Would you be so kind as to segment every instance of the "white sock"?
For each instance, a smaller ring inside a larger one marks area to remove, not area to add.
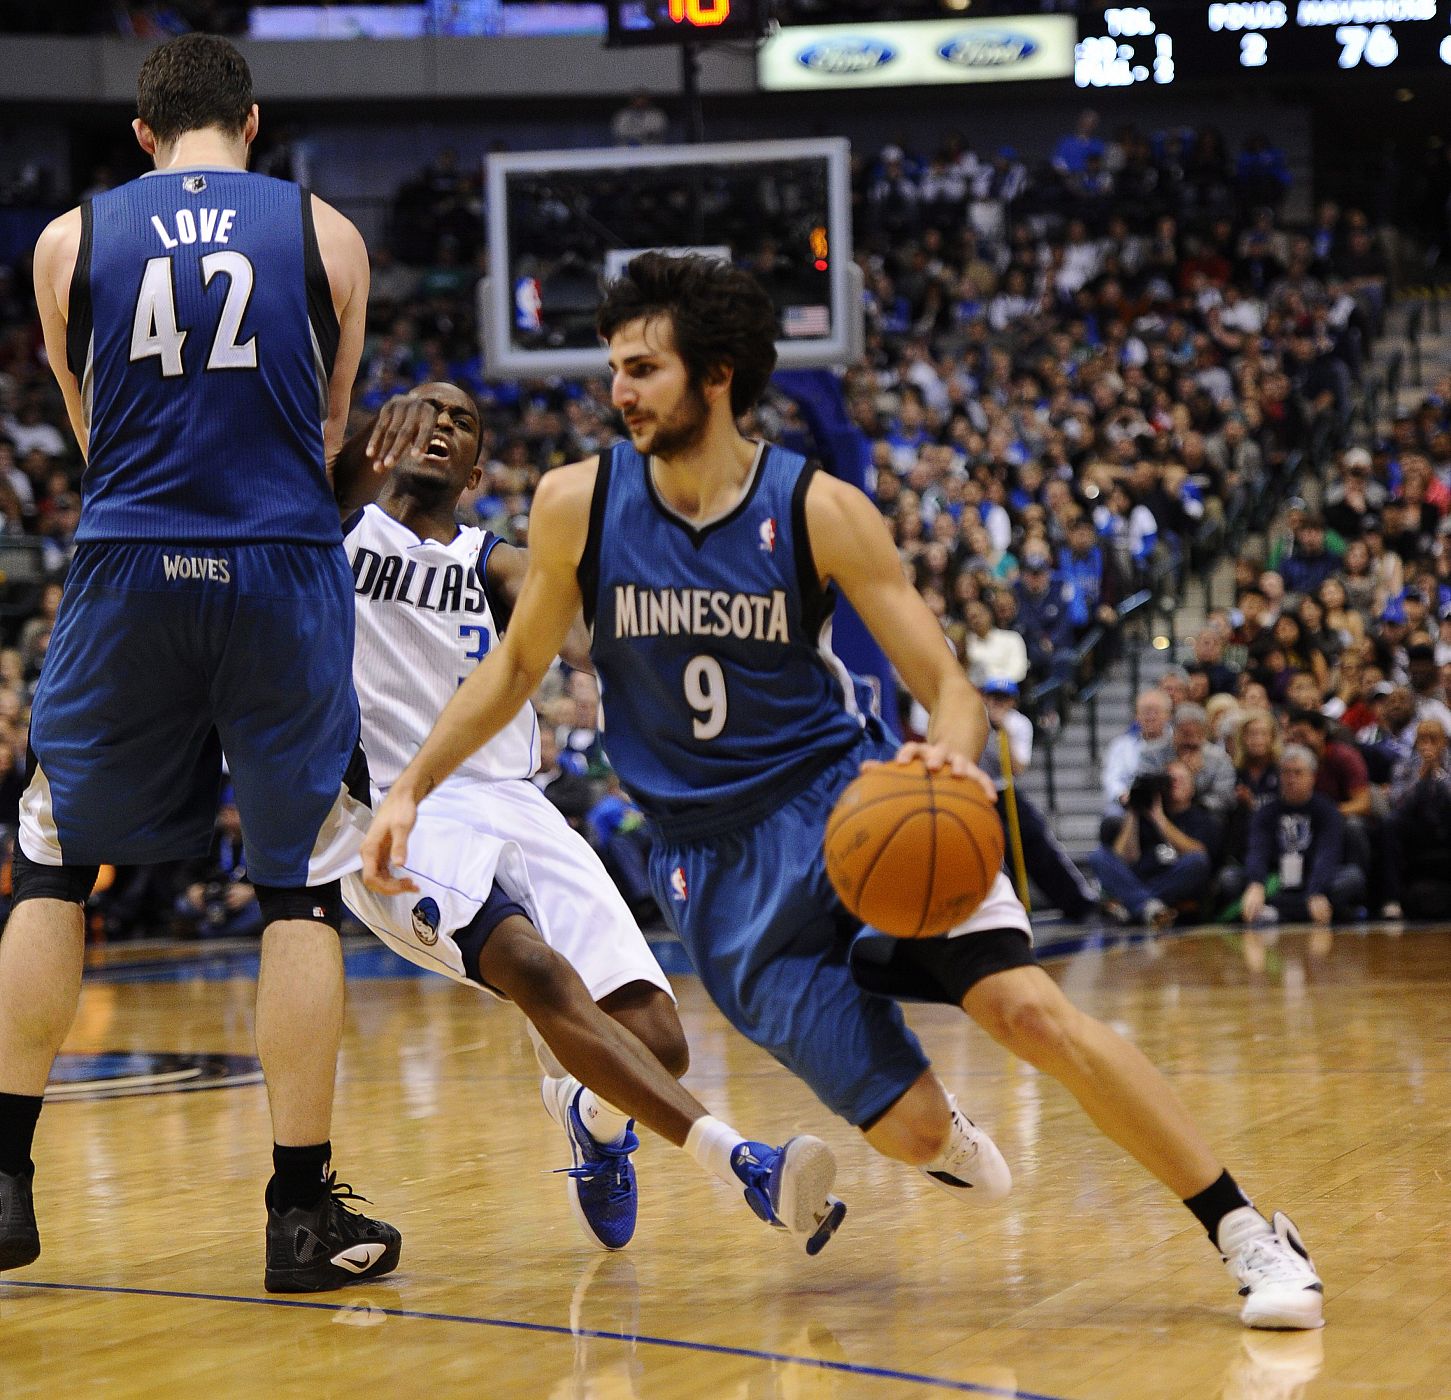
[[[706,1114],[691,1124],[683,1150],[705,1169],[729,1185],[739,1187],[740,1181],[731,1168],[731,1154],[737,1146],[746,1140],[729,1125]]]
[[[1274,1228],[1253,1205],[1247,1205],[1231,1211],[1222,1218],[1216,1230],[1216,1242],[1221,1254],[1227,1257],[1232,1255],[1250,1239],[1272,1233]]]
[[[561,1077],[544,1076],[544,1096],[547,1110],[560,1126],[565,1126],[568,1107],[577,1092],[583,1088],[579,1096],[578,1111],[586,1130],[596,1142],[606,1145],[618,1144],[623,1139],[630,1117],[601,1098],[574,1077],[566,1075]]]

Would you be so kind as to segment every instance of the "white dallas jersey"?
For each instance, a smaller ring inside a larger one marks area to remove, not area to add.
[[[462,527],[449,545],[422,538],[372,503],[344,523],[345,544],[354,576],[356,624],[353,676],[361,708],[363,741],[374,786],[385,793],[419,749],[446,703],[500,637],[484,583],[486,559],[499,538],[480,528]],[[477,780],[529,779],[539,765],[538,724],[532,705],[526,704],[501,732],[469,758],[438,789],[463,796]]]

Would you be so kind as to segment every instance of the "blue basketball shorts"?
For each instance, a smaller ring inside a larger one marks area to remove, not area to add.
[[[862,989],[853,978],[847,954],[862,923],[842,907],[826,875],[822,849],[826,821],[837,799],[865,759],[890,759],[897,745],[868,738],[817,776],[809,786],[758,825],[689,843],[658,841],[650,861],[654,896],[677,932],[710,997],[734,1026],[809,1085],[825,1105],[855,1126],[876,1118],[907,1090],[929,1065],[897,1002]]]
[[[250,876],[257,884],[285,887],[321,885],[355,868],[368,814],[367,770],[359,743],[360,717],[351,677],[354,619],[351,573],[342,547],[273,543],[208,545],[95,541],[77,549],[32,708],[30,776],[21,809],[20,846],[38,865],[139,864],[200,857],[210,846],[225,758],[240,811]]]

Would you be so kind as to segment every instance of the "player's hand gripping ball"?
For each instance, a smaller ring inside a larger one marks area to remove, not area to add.
[[[953,776],[947,769],[930,773],[922,762],[870,765],[844,790],[827,823],[824,846],[827,873],[844,905],[855,915],[882,932],[906,939],[941,935],[967,918],[984,900],[1001,869],[1004,857],[1004,835],[999,813],[976,781]]]

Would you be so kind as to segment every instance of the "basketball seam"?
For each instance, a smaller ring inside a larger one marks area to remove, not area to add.
[[[928,811],[929,819],[929,855],[927,877],[924,883],[923,903],[916,930],[918,937],[922,934],[930,911],[935,884],[935,867],[937,836],[936,816],[938,811],[935,800],[935,775],[929,768],[926,773],[927,779]]]
[[[860,906],[863,894],[877,865],[903,823],[918,815],[914,812],[899,821],[879,844],[878,848],[855,890],[851,902],[853,907]]]
[[[833,829],[836,824],[848,822],[858,815],[886,802],[899,800],[903,797],[913,795],[916,790],[915,786],[907,786],[901,791],[885,794],[853,806],[849,812],[845,812],[838,817],[834,813],[827,829]]]
[[[986,889],[990,882],[985,860],[973,831],[956,813],[946,809],[943,814],[946,818],[956,823],[961,829],[966,839],[969,847],[978,861],[984,889]]]

